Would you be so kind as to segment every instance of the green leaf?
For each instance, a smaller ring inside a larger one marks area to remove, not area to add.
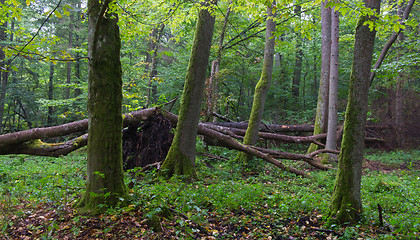
[[[62,17],[61,13],[60,13],[57,11],[54,12],[54,13],[57,17],[61,19]]]
[[[12,70],[16,71],[17,72],[18,72],[18,68],[16,66],[12,65],[13,66],[10,66]]]

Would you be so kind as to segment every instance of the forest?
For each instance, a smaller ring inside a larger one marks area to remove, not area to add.
[[[0,0],[0,239],[420,239],[420,4],[414,0],[264,0],[168,0],[164,1],[104,0]]]

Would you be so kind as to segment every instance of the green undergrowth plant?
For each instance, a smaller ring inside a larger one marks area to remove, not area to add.
[[[259,173],[244,175],[239,166],[229,164],[229,159],[237,154],[220,148],[210,147],[208,152],[216,156],[227,156],[219,158],[198,155],[196,163],[198,180],[193,182],[185,182],[182,176],[175,176],[170,179],[161,178],[157,170],[145,171],[140,168],[128,171],[125,177],[130,197],[128,206],[109,209],[101,218],[107,218],[106,223],[107,234],[111,234],[114,225],[112,221],[127,215],[141,223],[145,222],[151,231],[143,231],[136,236],[159,238],[160,231],[164,228],[178,238],[193,239],[198,233],[206,234],[223,239],[239,239],[238,235],[254,239],[266,239],[270,236],[298,236],[309,229],[329,229],[338,235],[334,236],[341,239],[361,238],[366,239],[393,239],[397,238],[418,239],[420,230],[419,205],[420,200],[419,173],[416,169],[392,172],[368,171],[362,176],[362,197],[364,213],[364,219],[359,225],[350,227],[326,226],[323,217],[327,216],[335,179],[335,171],[306,170],[302,162],[286,161],[284,163],[305,170],[313,178],[305,178],[286,172],[264,162],[259,162]],[[6,234],[14,222],[9,219],[16,219],[26,214],[30,206],[37,207],[43,204],[58,210],[70,205],[82,194],[85,182],[86,170],[86,157],[84,153],[76,153],[65,157],[55,158],[23,156],[0,156],[0,189],[1,193],[0,206],[0,233]],[[365,156],[372,161],[387,162],[391,155],[400,157],[391,164],[407,163],[409,158],[415,167],[419,160],[419,150],[406,153],[376,153]],[[82,224],[89,221],[89,216],[79,216],[75,213],[68,221],[73,221],[67,233],[75,238],[83,229]],[[382,227],[380,223],[378,205],[382,208]],[[59,231],[58,226],[51,225],[50,233]],[[67,217],[63,214],[61,221]]]

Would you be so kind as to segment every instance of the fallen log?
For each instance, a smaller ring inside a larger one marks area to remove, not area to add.
[[[45,128],[32,129],[20,132],[2,135],[0,137],[0,154],[25,154],[57,157],[65,155],[87,144],[87,133],[81,136],[63,143],[45,143],[36,138],[41,136],[54,137],[61,136],[72,133],[72,131],[86,131],[87,127],[86,120],[81,120],[76,122],[53,127]],[[227,148],[242,151],[262,159],[284,170],[305,177],[310,177],[307,173],[286,165],[275,159],[275,157],[283,159],[301,160],[307,162],[313,166],[325,170],[330,168],[317,163],[308,155],[288,153],[284,153],[271,150],[258,148],[251,146],[245,145],[237,141],[232,137],[228,135],[210,128],[205,123],[199,123],[198,128],[198,134],[211,138],[216,139],[224,144]],[[178,118],[175,114],[155,108],[151,108],[129,113],[124,115],[124,126],[144,120],[156,115],[157,112],[162,112],[175,126]]]
[[[312,125],[285,125],[265,124],[260,124],[260,131],[265,132],[273,132],[277,133],[282,132],[313,132],[314,126]],[[204,124],[209,124],[219,126],[231,128],[241,129],[245,129],[246,130],[248,126],[248,123],[240,122],[207,122]]]
[[[87,145],[87,134],[78,137],[62,143],[46,143],[41,141],[40,139],[52,138],[54,137],[63,136],[74,133],[87,131],[88,127],[88,119],[82,120],[57,126],[42,128],[37,128],[11,133],[0,135],[0,155],[15,154],[24,154],[42,156],[48,156],[55,157],[64,156],[75,150]],[[128,113],[123,115],[123,126],[127,126],[132,123],[144,120],[156,114],[158,108],[150,108]]]
[[[273,140],[281,142],[294,143],[313,143],[322,147],[326,146],[316,140],[327,138],[326,137],[327,134],[322,134],[304,137],[296,136],[284,135],[276,133],[263,132],[259,132],[258,137],[268,140]],[[206,123],[202,123],[205,127],[227,134],[237,139],[241,139],[245,136],[246,130],[237,128],[230,128],[222,126],[216,124]]]
[[[278,167],[283,170],[302,176],[307,177],[311,177],[308,174],[292,167],[287,166],[282,163],[269,155],[253,148],[252,146],[245,145],[237,141],[232,137],[228,135],[222,133],[206,127],[204,123],[198,123],[198,134],[202,135],[207,137],[214,138],[225,144],[226,148],[237,150],[253,155],[266,161]],[[163,113],[175,126],[179,117],[172,113],[168,112]]]

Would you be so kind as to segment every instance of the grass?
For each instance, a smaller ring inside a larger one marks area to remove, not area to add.
[[[84,190],[86,165],[86,155],[82,152],[78,152],[66,157],[54,158],[23,156],[0,156],[0,235],[5,239],[25,238],[30,239],[105,239],[109,238],[170,239],[288,239],[292,237],[299,239],[414,239],[420,238],[420,190],[419,186],[420,174],[417,166],[420,161],[420,150],[402,152],[368,152],[366,157],[370,162],[385,164],[391,169],[384,172],[374,168],[366,169],[362,181],[362,195],[364,211],[364,220],[356,227],[325,226],[325,217],[328,212],[330,196],[334,187],[335,172],[310,171],[314,179],[305,179],[279,170],[270,165],[263,164],[258,175],[244,176],[237,168],[222,161],[200,158],[197,162],[197,169],[201,180],[191,183],[184,183],[180,177],[165,180],[157,176],[156,172],[145,172],[134,171],[126,175],[131,201],[129,206],[125,208],[109,209],[107,213],[99,216],[82,216],[70,207],[81,195]],[[235,153],[213,148],[212,152],[222,156],[233,157]],[[382,207],[384,226],[379,227],[378,204]],[[211,163],[215,168],[209,168],[203,161]],[[302,163],[288,163],[300,168]]]

